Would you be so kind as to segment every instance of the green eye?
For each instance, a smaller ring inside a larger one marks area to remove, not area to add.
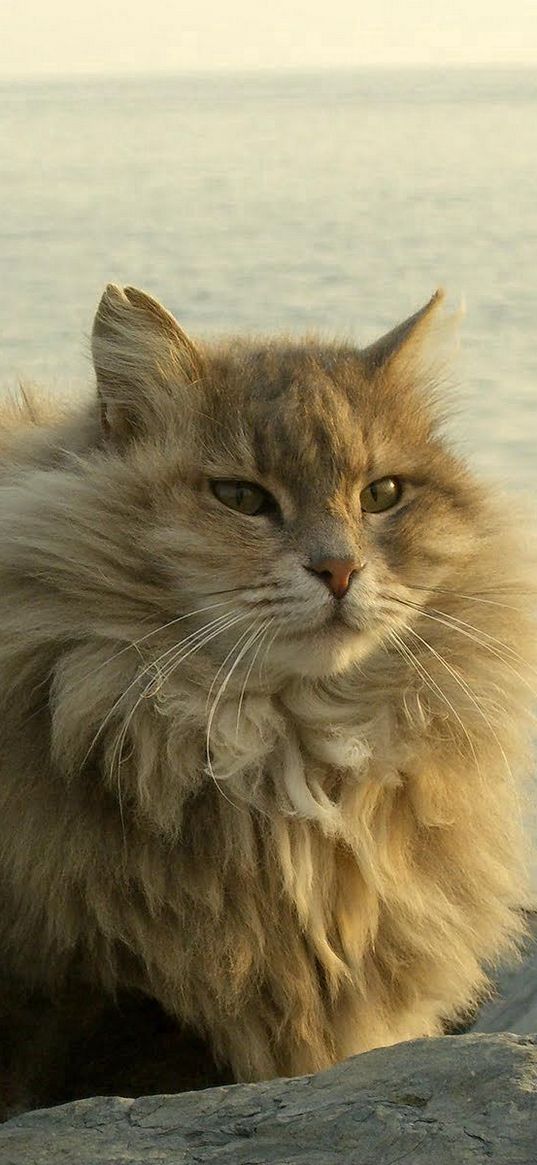
[[[402,494],[402,486],[399,478],[385,477],[371,483],[361,492],[360,499],[362,510],[368,513],[377,513],[388,510],[398,502]]]
[[[277,504],[270,494],[261,487],[255,484],[241,481],[227,480],[219,480],[210,482],[213,493],[220,502],[229,508],[246,515],[253,516],[277,511]]]

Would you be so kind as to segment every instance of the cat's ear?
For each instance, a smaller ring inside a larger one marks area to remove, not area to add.
[[[170,313],[149,295],[133,287],[120,288],[111,284],[106,288],[98,307],[92,331],[92,354],[96,374],[103,430],[116,444],[145,433],[165,429],[169,420],[170,406],[181,388],[200,379],[203,374],[203,363],[201,355]]]
[[[414,379],[421,374],[428,378],[435,369],[446,366],[458,345],[459,325],[464,309],[462,305],[454,314],[445,313],[445,296],[443,290],[437,290],[424,307],[361,352],[361,356],[368,371],[404,372]]]

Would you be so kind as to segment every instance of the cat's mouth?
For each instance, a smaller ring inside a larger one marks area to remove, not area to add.
[[[357,620],[356,615],[338,603],[329,613],[325,622],[320,629],[328,633],[348,633],[356,634],[364,629]]]
[[[278,661],[294,675],[324,676],[340,672],[357,660],[368,654],[377,640],[378,628],[367,609],[362,610],[357,603],[349,604],[339,603],[310,615],[301,626],[286,625],[285,630],[274,646]]]
[[[340,639],[363,633],[366,629],[356,616],[356,612],[351,612],[340,603],[331,608],[321,620],[309,620],[303,627],[288,630],[287,638],[301,639],[322,636],[323,638]]]

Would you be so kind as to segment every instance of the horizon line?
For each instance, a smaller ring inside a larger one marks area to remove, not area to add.
[[[373,71],[395,72],[426,71],[438,73],[443,72],[496,70],[500,71],[535,70],[537,60],[517,59],[494,59],[481,61],[413,61],[407,62],[391,61],[378,61],[343,64],[324,64],[318,63],[295,65],[214,65],[210,67],[188,66],[181,65],[159,68],[144,67],[136,68],[88,68],[75,71],[54,69],[35,72],[19,71],[4,73],[0,79],[0,88],[4,88],[11,82],[69,81],[79,79],[103,80],[147,78],[216,77],[278,75],[301,75],[325,73],[351,73]]]

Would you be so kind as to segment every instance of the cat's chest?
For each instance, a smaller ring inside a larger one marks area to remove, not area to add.
[[[306,816],[317,816],[318,796],[331,796],[341,780],[353,784],[365,782],[373,770],[382,770],[388,779],[399,769],[401,744],[394,707],[387,701],[380,702],[373,713],[358,701],[343,701],[329,694],[321,696],[296,688],[278,695],[248,694],[239,701],[235,698],[224,699],[207,719],[205,749],[211,775],[248,800],[265,801],[270,792],[277,797],[280,808]]]

